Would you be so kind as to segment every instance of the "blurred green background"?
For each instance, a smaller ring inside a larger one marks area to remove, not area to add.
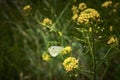
[[[23,28],[23,24],[25,29],[29,26],[24,23],[25,21],[27,24],[26,20],[31,20],[31,15],[38,18],[42,16],[39,16],[39,14],[42,14],[44,16],[52,17],[54,15],[52,12],[52,11],[49,6],[52,5],[51,7],[53,7],[56,13],[56,16],[60,15],[62,11],[69,2],[69,0],[0,0],[0,80],[22,80],[21,77],[21,76],[26,75],[26,77],[24,80],[37,80],[36,77],[36,76],[40,76],[39,80],[49,80],[49,77],[45,78],[43,78],[47,76],[43,76],[48,73],[46,72],[45,74],[43,69],[43,71],[39,71],[34,74],[34,68],[31,68],[29,59],[28,59],[23,47],[25,45],[23,36],[20,33],[17,29],[16,25],[14,24],[18,24],[21,25],[21,23]],[[109,27],[112,22],[112,25],[115,25],[115,28],[113,32],[111,33],[117,35],[120,39],[120,4],[119,7],[117,10],[117,13],[112,15],[107,15],[107,10],[102,10],[100,7],[100,5],[106,0],[78,0],[78,2],[85,2],[89,6],[96,9],[101,12],[102,17],[107,20],[105,24]],[[113,55],[110,65],[106,74],[104,80],[120,80],[120,52]],[[25,18],[23,12],[22,13],[22,8],[27,4],[31,5],[32,9],[30,16],[28,15],[30,17]],[[30,26],[35,26],[34,24],[38,25],[33,21],[29,21],[31,22]],[[67,12],[68,12],[66,18],[69,16],[71,16],[71,14],[68,10]],[[59,76],[59,72],[56,76],[62,79],[60,80],[65,80],[61,78],[62,76]],[[120,2],[119,0],[115,0],[112,2]],[[119,19],[117,20],[119,21],[115,21],[115,18]],[[41,43],[44,42],[41,38]],[[56,79],[50,79],[53,80],[58,80]],[[103,35],[105,34],[104,32]]]

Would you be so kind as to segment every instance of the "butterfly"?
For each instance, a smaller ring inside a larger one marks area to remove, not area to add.
[[[48,48],[48,50],[50,54],[52,57],[56,57],[57,55],[63,51],[64,47],[56,46],[52,46]]]

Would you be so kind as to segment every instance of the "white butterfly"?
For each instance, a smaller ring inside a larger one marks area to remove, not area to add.
[[[59,46],[52,46],[48,48],[48,50],[49,52],[52,57],[56,57],[59,53],[63,51],[64,48]]]

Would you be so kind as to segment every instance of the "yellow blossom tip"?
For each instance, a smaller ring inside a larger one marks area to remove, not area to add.
[[[23,11],[30,11],[32,9],[30,5],[26,5],[23,9]]]
[[[109,29],[111,31],[113,31],[113,26],[110,26]]]
[[[59,31],[58,33],[60,37],[61,36],[63,35],[62,32]]]
[[[44,18],[43,21],[43,25],[52,25],[52,20],[48,18]]]
[[[101,6],[101,7],[105,7],[106,8],[110,6],[111,6],[112,2],[113,1],[105,1]]]
[[[61,53],[64,54],[70,53],[72,50],[73,49],[69,46],[66,46]]]
[[[50,60],[50,55],[49,55],[46,53],[42,54],[42,56],[43,60],[48,61]]]
[[[86,9],[87,7],[85,3],[80,3],[79,5],[79,9],[82,10]]]
[[[112,38],[111,36],[107,42],[107,44],[111,44],[115,43],[118,44],[118,42],[117,38],[112,36]]]

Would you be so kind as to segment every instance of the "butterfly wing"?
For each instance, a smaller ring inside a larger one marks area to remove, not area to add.
[[[64,48],[59,46],[52,46],[48,48],[48,50],[50,54],[52,57],[56,57]]]

